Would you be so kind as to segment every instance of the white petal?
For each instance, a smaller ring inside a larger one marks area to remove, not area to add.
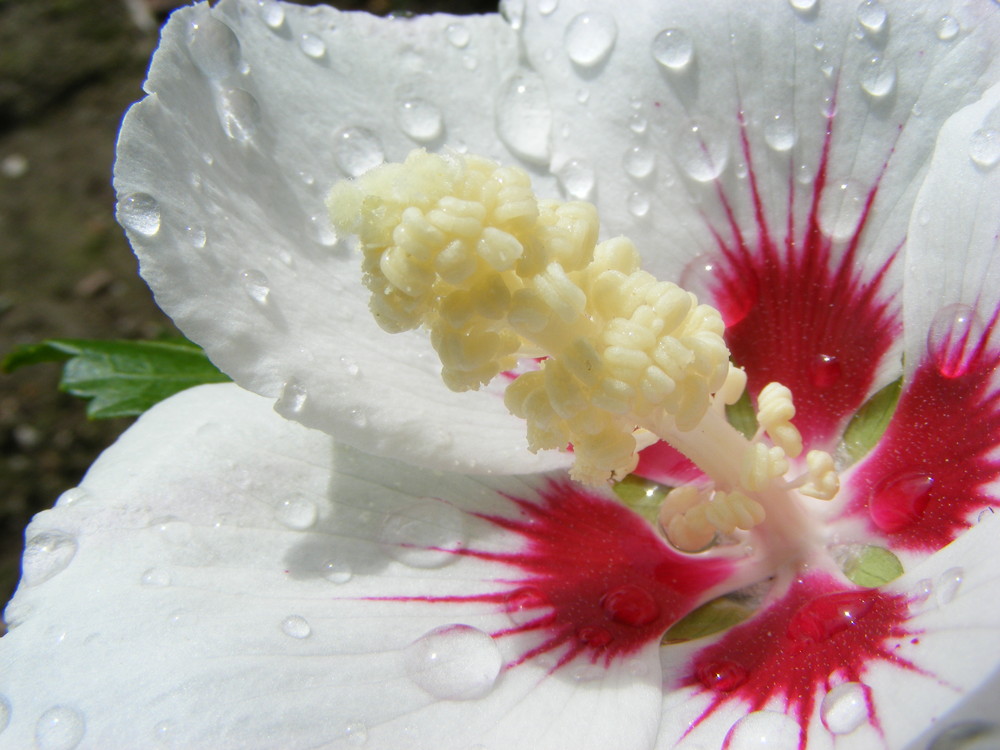
[[[655,644],[611,667],[576,675],[569,666],[554,672],[536,659],[498,673],[527,636],[493,639],[484,632],[511,626],[496,604],[372,601],[371,597],[485,594],[498,589],[498,564],[461,556],[438,568],[407,565],[392,559],[373,541],[392,509],[405,509],[427,494],[461,507],[500,512],[511,503],[499,494],[531,495],[529,483],[512,478],[486,485],[469,477],[433,475],[335,447],[328,436],[275,416],[267,400],[229,385],[193,388],[155,407],[98,460],[79,488],[34,520],[27,533],[26,578],[6,612],[12,630],[0,641],[0,706],[9,707],[10,723],[0,734],[6,747],[56,747],[107,748],[163,745],[190,748],[344,747],[360,744],[380,750],[467,748],[481,741],[490,747],[587,748],[650,747],[659,714],[659,671]],[[483,520],[464,514],[469,541],[498,550],[516,544]],[[456,638],[431,640],[433,655],[409,645],[437,627],[467,625]]]
[[[958,315],[972,313],[972,339],[980,337],[1000,306],[1000,165],[1000,85],[994,85],[978,102],[963,109],[948,120],[939,136],[930,170],[918,197],[910,224],[906,255],[907,272],[904,301],[906,359],[911,369],[927,359],[928,332]]]
[[[510,162],[516,159],[496,141],[491,104],[482,97],[516,67],[517,41],[499,16],[456,18],[441,15],[392,21],[320,8],[230,0],[210,9],[206,3],[172,15],[145,86],[149,96],[129,111],[120,136],[115,174],[121,220],[140,259],[141,270],[161,306],[187,335],[205,348],[214,362],[245,387],[275,399],[282,414],[329,432],[370,452],[397,456],[445,469],[526,471],[566,464],[561,455],[533,456],[527,452],[523,424],[507,413],[498,391],[457,395],[445,389],[426,334],[419,332],[389,338],[372,320],[360,278],[360,258],[330,231],[323,200],[333,183],[386,159],[399,160],[415,146],[465,148]]]

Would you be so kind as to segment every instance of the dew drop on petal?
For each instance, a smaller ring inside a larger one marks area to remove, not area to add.
[[[357,362],[348,356],[344,355],[339,358],[340,365],[349,376],[356,378],[361,375],[361,369]]]
[[[308,400],[308,394],[306,389],[296,378],[291,378],[283,384],[281,393],[275,405],[275,410],[282,416],[289,418],[293,418],[303,412]]]
[[[891,93],[895,87],[896,79],[896,65],[880,55],[872,55],[862,65],[860,82],[863,90],[873,98],[881,98]]]
[[[635,113],[629,117],[629,127],[632,132],[640,135],[646,131],[648,123],[645,117],[638,113]]]
[[[937,38],[942,41],[951,41],[957,36],[960,30],[959,22],[953,17],[949,15],[944,15],[935,22],[934,28]]]
[[[583,67],[592,67],[605,61],[613,49],[617,36],[617,24],[612,16],[598,11],[581,13],[573,18],[567,26],[564,37],[564,43],[567,54],[572,62]]]
[[[857,729],[867,720],[869,711],[864,686],[857,682],[848,682],[835,686],[824,697],[821,704],[821,716],[824,723],[831,733],[838,735],[847,734]]]
[[[927,336],[927,349],[929,357],[940,374],[949,379],[964,376],[973,364],[986,331],[982,321],[971,306],[959,302],[944,307],[936,313],[932,320]]]
[[[873,488],[868,503],[869,514],[876,527],[887,533],[899,532],[919,520],[927,506],[934,483],[933,477],[927,474],[918,472],[900,472],[886,478]]]
[[[375,134],[367,129],[359,127],[351,127],[341,130],[335,137],[335,159],[341,170],[350,177],[357,177],[384,162],[384,153],[381,143]]]
[[[507,614],[515,625],[523,625],[545,616],[547,609],[551,607],[550,602],[541,591],[533,587],[522,587],[511,592],[505,599],[504,606]]]
[[[421,568],[437,568],[453,561],[455,557],[454,552],[465,547],[466,535],[461,512],[445,502],[428,499],[395,511],[387,517],[380,531],[378,540],[384,550],[396,560],[412,567]]]
[[[801,727],[796,720],[785,714],[772,711],[754,711],[744,716],[733,725],[726,739],[726,747],[741,748],[761,747],[770,750],[796,750],[800,747]]]
[[[280,626],[283,633],[291,638],[300,639],[305,639],[311,635],[311,627],[304,617],[297,615],[290,615],[283,619]]]
[[[586,160],[580,159],[571,159],[557,173],[557,178],[569,197],[576,200],[589,200],[592,195],[596,182],[594,170]]]
[[[794,10],[801,12],[810,12],[817,6],[817,0],[789,0],[789,3]]]
[[[588,102],[590,95],[590,91],[586,88],[582,88],[577,91],[576,96],[577,101],[580,105],[584,105]]]
[[[623,166],[627,174],[636,179],[642,179],[650,175],[655,168],[656,158],[652,149],[642,145],[634,145],[627,150],[623,158]]]
[[[222,79],[234,73],[238,68],[241,54],[239,40],[227,24],[207,14],[192,22],[188,30],[188,40],[190,55],[197,66],[208,79]]]
[[[318,510],[315,503],[304,498],[295,497],[282,500],[276,508],[275,515],[278,521],[288,528],[295,530],[306,530],[314,525],[318,517]]]
[[[743,666],[731,660],[721,660],[698,664],[695,670],[696,676],[703,686],[709,690],[724,692],[731,692],[745,683],[749,676],[748,670]]]
[[[800,607],[790,619],[787,629],[787,635],[791,640],[812,643],[820,643],[853,626],[870,612],[874,603],[867,591],[846,591],[818,596]]]
[[[310,58],[318,60],[323,58],[326,54],[326,43],[317,35],[310,33],[303,33],[299,39],[299,47],[304,54]]]
[[[86,727],[83,715],[76,709],[59,705],[46,710],[38,719],[35,729],[35,742],[38,750],[71,750],[79,745],[84,736]]]
[[[415,141],[426,143],[435,140],[441,136],[443,129],[442,115],[437,106],[427,101],[413,98],[400,102],[398,108],[397,113],[400,126],[404,133]]]
[[[281,3],[274,0],[258,0],[259,12],[260,17],[265,24],[270,28],[276,30],[282,26],[285,20],[285,14]]]
[[[879,33],[885,25],[888,15],[884,6],[877,0],[863,0],[859,5],[856,13],[859,23],[868,31],[872,33]]]
[[[76,554],[78,546],[76,537],[61,531],[49,531],[36,534],[29,538],[25,546],[22,563],[22,582],[28,586],[35,586],[49,580],[59,573],[66,569]]]
[[[650,202],[648,196],[643,191],[634,191],[627,197],[627,206],[631,215],[637,218],[642,218],[648,215],[650,207]]]
[[[74,487],[63,492],[56,501],[56,506],[67,506],[75,504],[85,500],[90,497],[89,491],[82,487]]]
[[[552,123],[552,111],[548,93],[544,82],[538,74],[521,72],[510,77],[501,88],[496,107],[496,130],[503,143],[515,154],[529,161],[540,164],[547,164],[550,153],[550,135]]]
[[[116,214],[117,221],[126,229],[147,237],[152,237],[158,233],[161,225],[161,214],[158,202],[151,196],[145,193],[138,192],[127,195],[118,202]]]
[[[242,89],[226,89],[221,93],[219,101],[219,114],[223,129],[227,136],[236,142],[243,143],[249,142],[253,138],[260,123],[260,107],[256,99],[248,92]]]
[[[684,70],[692,61],[694,54],[694,45],[690,36],[685,30],[674,28],[668,28],[659,32],[654,38],[651,49],[654,60],[665,68],[676,72]]]
[[[827,187],[822,196],[818,214],[818,222],[821,229],[827,236],[836,241],[844,240],[852,236],[856,231],[863,213],[868,193],[853,179]]]
[[[500,4],[500,9],[503,16],[508,22],[510,26],[513,30],[518,31],[522,28],[525,10],[525,0],[503,0]]]
[[[945,605],[953,601],[959,590],[965,574],[964,569],[960,567],[954,567],[946,570],[938,577],[935,588],[937,596],[937,600],[940,605]]]
[[[470,43],[470,33],[467,27],[462,23],[452,23],[445,28],[445,35],[449,43],[455,47],[461,49],[465,48]]]
[[[491,691],[502,667],[502,656],[496,643],[491,636],[475,628],[464,625],[448,625],[430,631],[406,648],[403,653],[404,668],[409,678],[422,689],[434,697],[444,700],[466,700],[480,698]]]
[[[347,562],[337,559],[330,559],[323,564],[322,570],[322,574],[325,579],[333,583],[342,584],[349,582],[353,576],[353,571],[351,567]]]
[[[270,283],[268,279],[260,270],[249,269],[241,272],[240,276],[244,291],[250,299],[259,305],[264,306],[268,304],[270,300]]]
[[[353,746],[362,746],[367,742],[368,736],[368,730],[366,724],[359,721],[348,723],[345,732],[348,743]]]
[[[164,570],[156,568],[150,568],[143,573],[140,581],[143,586],[157,588],[169,586],[172,581],[168,572]]]
[[[970,138],[969,155],[974,164],[979,167],[986,170],[994,168],[1000,160],[1000,130],[988,127],[976,130]]]
[[[538,10],[541,15],[546,16],[554,12],[558,6],[558,0],[539,0],[538,5]]]
[[[765,141],[770,148],[777,152],[787,152],[795,145],[797,138],[795,127],[790,117],[780,114],[776,114],[764,125],[764,135]]]
[[[729,156],[727,140],[712,128],[701,124],[694,124],[683,131],[677,146],[677,157],[681,167],[689,177],[699,182],[709,182],[719,177],[725,168]]]
[[[605,614],[613,621],[633,627],[640,627],[654,622],[660,614],[661,610],[654,597],[648,591],[631,583],[617,588],[605,594],[601,602]]]
[[[207,235],[204,229],[196,225],[187,225],[184,230],[185,236],[189,244],[196,249],[201,249],[205,247],[207,243]]]
[[[810,368],[810,379],[812,383],[816,388],[821,390],[829,388],[840,382],[842,375],[842,367],[836,356],[824,354],[819,354],[814,360]]]

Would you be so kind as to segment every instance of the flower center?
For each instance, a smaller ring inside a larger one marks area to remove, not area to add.
[[[724,406],[736,403],[745,392],[746,374],[731,364],[720,313],[671,282],[660,281],[640,268],[637,248],[624,236],[598,243],[597,210],[588,203],[538,200],[526,173],[474,156],[442,156],[414,150],[403,164],[388,164],[335,187],[327,200],[335,227],[359,235],[372,312],[382,328],[392,333],[427,326],[447,385],[455,391],[478,389],[525,357],[543,358],[539,369],[519,375],[507,388],[504,401],[512,413],[526,420],[530,449],[574,450],[573,478],[593,485],[624,477],[636,467],[638,447],[652,436],[667,441],[691,459],[710,478],[710,484],[679,487],[668,495],[660,516],[661,527],[676,547],[693,552],[708,545],[717,535],[754,527],[769,514],[795,504],[792,490],[826,500],[834,497],[839,486],[830,455],[816,450],[807,454],[803,476],[786,480],[790,462],[802,453],[802,437],[790,421],[796,412],[789,389],[773,382],[758,395],[758,433],[747,439],[727,422]],[[630,603],[622,609],[641,617],[641,605]]]

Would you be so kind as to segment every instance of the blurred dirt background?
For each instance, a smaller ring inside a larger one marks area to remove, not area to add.
[[[15,346],[55,337],[106,338],[150,338],[174,331],[170,322],[157,308],[136,271],[136,262],[115,219],[111,174],[117,128],[127,107],[142,96],[141,85],[161,25],[171,10],[186,3],[171,0],[0,0],[0,358]],[[57,391],[59,367],[45,364],[0,376],[0,608],[9,600],[19,577],[24,528],[32,515],[52,505],[61,492],[76,485],[97,455],[129,425],[131,420],[87,421],[83,402]],[[496,11],[496,0],[349,0],[329,3],[346,10],[366,10],[380,15],[434,12],[471,13]]]

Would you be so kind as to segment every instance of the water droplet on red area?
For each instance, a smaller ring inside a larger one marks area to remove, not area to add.
[[[899,532],[920,519],[926,509],[934,482],[934,478],[926,474],[909,472],[893,475],[882,482],[872,491],[868,507],[870,516],[874,524],[881,530],[888,533]]]
[[[832,387],[840,380],[842,373],[842,367],[836,356],[824,354],[819,354],[814,363],[811,372],[811,380],[814,386],[819,389],[826,389]]]
[[[635,627],[639,627],[650,624],[660,616],[660,608],[651,594],[647,591],[635,585],[629,584],[609,592],[602,600],[602,606],[607,615],[616,622]]]
[[[934,317],[927,335],[927,347],[931,360],[942,376],[949,378],[955,378],[963,376],[969,371],[977,357],[983,341],[985,330],[982,320],[976,315],[974,309],[968,305],[957,303],[941,308]]]
[[[595,626],[586,626],[578,630],[577,636],[581,643],[592,648],[599,649],[604,647],[611,643],[613,636],[607,629]]]
[[[855,624],[872,610],[874,599],[868,591],[853,592],[849,591],[821,596],[807,603],[797,610],[790,620],[787,630],[788,637],[793,640],[817,643],[830,638]]]
[[[679,285],[686,290],[693,292],[701,303],[713,304],[721,313],[724,324],[728,327],[735,325],[744,319],[753,307],[757,298],[756,286],[749,282],[738,288],[729,286],[725,287],[725,294],[721,294],[727,279],[720,271],[720,260],[708,254],[701,254],[692,259],[685,267],[680,275]]]
[[[728,660],[722,660],[715,662],[708,662],[697,665],[695,672],[698,679],[705,688],[722,692],[730,692],[745,683],[748,677],[748,671],[738,663]]]
[[[544,616],[543,610],[551,605],[542,592],[532,587],[522,587],[511,592],[506,598],[504,603],[507,614],[517,624],[523,624],[537,619]]]

